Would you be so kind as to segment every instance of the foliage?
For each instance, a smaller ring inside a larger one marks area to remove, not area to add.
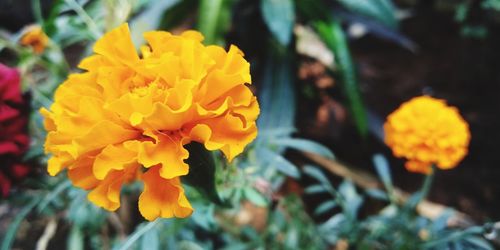
[[[11,248],[14,244],[16,231],[29,214],[44,218],[54,218],[69,228],[66,245],[70,249],[324,249],[343,242],[356,249],[493,249],[482,237],[485,227],[472,227],[462,230],[446,226],[452,211],[433,221],[416,214],[415,207],[425,195],[419,191],[403,205],[395,198],[394,187],[387,162],[382,156],[374,156],[374,166],[385,188],[361,191],[349,179],[336,186],[317,166],[307,165],[302,168],[286,157],[288,152],[306,152],[320,155],[333,160],[335,155],[325,146],[317,142],[296,136],[296,122],[299,91],[296,84],[295,73],[299,56],[295,48],[294,27],[298,24],[310,25],[335,58],[331,74],[339,78],[346,102],[351,111],[350,115],[360,135],[368,136],[368,121],[362,93],[358,84],[356,65],[349,48],[350,37],[345,30],[345,26],[361,23],[370,33],[413,51],[416,45],[399,32],[396,9],[390,0],[365,1],[335,0],[312,1],[300,0],[181,0],[157,1],[145,0],[55,0],[47,15],[42,15],[41,1],[33,0],[33,8],[37,23],[41,25],[51,41],[43,54],[36,55],[28,48],[17,45],[23,32],[0,34],[0,49],[15,52],[15,62],[23,77],[23,89],[32,95],[32,113],[30,117],[30,131],[33,143],[25,158],[46,165],[47,159],[43,152],[44,130],[38,108],[51,106],[54,89],[74,70],[75,63],[89,54],[94,41],[108,30],[128,20],[137,45],[143,31],[160,28],[173,31],[193,26],[204,34],[206,44],[229,44],[235,35],[242,40],[255,34],[247,30],[232,31],[231,23],[237,19],[248,24],[262,23],[258,31],[266,48],[259,53],[248,54],[252,67],[254,82],[258,82],[257,90],[261,111],[258,123],[259,135],[243,156],[227,164],[222,155],[210,153],[191,143],[189,164],[204,166],[201,171],[188,177],[186,191],[196,212],[190,218],[141,222],[136,211],[125,207],[114,213],[104,211],[86,201],[87,192],[75,189],[62,177],[41,176],[26,184],[28,190],[7,201],[21,208],[2,240],[2,250]],[[325,195],[329,198],[317,206],[311,214],[307,213],[306,207],[296,194],[281,194],[285,181],[312,178],[315,182],[304,189],[305,195]],[[369,199],[375,199],[386,204],[383,209],[367,217],[361,214],[360,210]],[[120,194],[127,199],[136,199],[141,187],[141,183],[133,183]],[[256,226],[247,221],[241,223],[241,217],[257,211],[262,213],[251,218],[263,217],[264,225]],[[498,1],[484,0],[482,7],[498,11]],[[457,19],[466,20],[467,4],[457,10]],[[67,55],[72,49],[79,52],[73,54],[71,59]],[[246,15],[256,11],[259,15]]]
[[[348,242],[349,246],[358,249],[494,249],[482,236],[487,232],[487,227],[475,226],[464,230],[449,228],[447,222],[455,212],[449,210],[436,219],[431,220],[417,214],[415,207],[424,197],[429,187],[426,180],[423,187],[405,202],[401,203],[395,199],[394,191],[388,163],[382,155],[375,155],[373,160],[377,172],[384,185],[385,190],[375,189],[366,190],[365,195],[360,194],[350,181],[346,180],[340,184],[338,188],[334,188],[327,177],[315,166],[306,166],[304,172],[318,182],[310,186],[304,191],[311,195],[325,193],[331,195],[332,199],[326,201],[318,206],[315,211],[315,215],[329,214],[330,218],[319,227],[320,234],[327,242],[334,244],[342,240]],[[375,199],[387,204],[379,213],[364,218],[359,215],[358,210],[368,198]]]

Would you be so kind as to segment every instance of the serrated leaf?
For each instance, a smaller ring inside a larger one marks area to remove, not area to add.
[[[398,24],[397,19],[395,15],[396,12],[394,6],[390,0],[336,0],[341,4],[350,11],[361,14],[376,20],[391,28],[397,28]]]
[[[293,27],[295,20],[295,15],[294,4],[293,0],[261,0],[261,4],[260,6],[263,17],[266,24],[273,35],[283,46],[288,46],[291,40],[292,36]]]
[[[259,192],[258,191],[251,187],[246,187],[248,188],[243,189],[243,193],[245,198],[252,202],[254,204],[258,206],[262,206],[263,207],[267,206],[268,202],[266,198]]]
[[[214,160],[211,152],[205,149],[205,147],[201,144],[196,142],[192,142],[184,146],[189,152],[189,158],[185,162],[190,166],[190,170],[188,175],[180,177],[183,181],[196,189],[215,203],[222,206],[228,206],[228,203],[223,202],[218,193],[216,189],[215,177],[215,173],[216,169]]]
[[[320,215],[338,206],[336,202],[332,200],[329,200],[321,204],[314,210],[314,214],[316,215]]]
[[[305,139],[293,138],[279,138],[281,139],[276,139],[271,142],[274,144],[295,149],[301,151],[308,152],[320,155],[328,158],[333,159],[335,158],[334,154],[326,147],[316,142],[309,140]]]

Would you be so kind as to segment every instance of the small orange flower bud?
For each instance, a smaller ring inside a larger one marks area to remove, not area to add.
[[[44,53],[43,52],[47,46],[49,40],[48,36],[44,33],[41,27],[37,25],[32,25],[27,27],[26,27],[25,31],[20,41],[20,42],[23,46],[27,46],[33,48],[34,52],[38,54]]]

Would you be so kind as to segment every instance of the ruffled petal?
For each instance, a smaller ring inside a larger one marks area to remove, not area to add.
[[[135,46],[132,42],[128,24],[125,23],[107,33],[95,43],[94,48],[94,52],[104,56],[119,63],[122,63],[128,65],[132,65],[138,61],[139,57],[136,52]]]
[[[159,134],[155,142],[151,141],[145,141],[140,146],[138,157],[138,162],[147,168],[158,165],[161,165],[160,173],[162,177],[168,179],[180,176],[185,175],[189,172],[189,166],[183,161],[189,157],[188,151],[184,148],[180,139],[166,135]]]
[[[147,220],[152,221],[159,217],[164,218],[178,217],[183,218],[190,216],[193,212],[193,208],[185,196],[184,191],[181,185],[179,178],[165,179],[160,176],[160,167],[158,166],[149,169],[147,172],[143,174],[142,179],[144,182],[144,190],[139,198],[139,211]]]
[[[115,145],[110,144],[103,149],[100,154],[98,154],[93,165],[93,173],[96,178],[100,180],[104,179],[110,171],[115,170],[122,170],[137,165],[137,155],[138,151],[130,150],[131,147],[137,148],[139,143],[138,141],[126,141],[126,142]],[[124,145],[127,143],[129,144],[128,148]],[[137,144],[137,146],[129,145],[131,144]]]
[[[122,185],[126,182],[133,180],[137,174],[138,166],[137,164],[136,166],[128,168],[124,170],[113,171],[108,174],[104,180],[100,181],[98,185],[88,194],[88,199],[92,202],[98,206],[102,207],[107,210],[112,211],[117,210],[120,206],[120,193]]]

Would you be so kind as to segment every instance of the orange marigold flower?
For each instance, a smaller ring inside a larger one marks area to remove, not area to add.
[[[447,106],[445,101],[427,96],[421,96],[404,103],[395,111],[389,115],[384,125],[385,135],[385,142],[392,150],[396,157],[403,157],[407,159],[405,166],[409,171],[429,174],[431,172],[433,164],[440,169],[449,169],[453,168],[466,156],[470,139],[470,134],[468,124],[460,115],[458,110],[454,107]]]
[[[227,52],[219,46],[204,46],[201,42],[204,36],[194,31],[187,31],[178,36],[162,31],[145,32],[144,36],[148,44],[140,48],[142,56],[138,55],[131,39],[128,25],[124,24],[109,32],[96,42],[94,49],[95,54],[84,59],[79,66],[87,72],[72,74],[55,92],[55,101],[49,110],[41,109],[48,132],[44,149],[52,155],[48,162],[48,173],[54,175],[67,168],[69,177],[74,185],[91,191],[88,196],[90,201],[108,210],[116,210],[120,205],[120,189],[123,184],[138,179],[144,182],[144,189],[139,199],[139,210],[146,219],[153,220],[159,217],[187,217],[194,211],[185,196],[179,177],[188,174],[190,168],[184,161],[190,155],[183,146],[193,141],[201,143],[209,150],[221,150],[230,161],[242,151],[257,135],[256,120],[260,110],[256,98],[245,84],[251,82],[248,63],[243,57],[243,53],[234,45]]]
[[[43,31],[41,27],[37,25],[32,25],[27,27],[25,32],[21,38],[20,43],[25,46],[27,46],[33,48],[34,52],[38,54],[40,54],[44,51],[47,46],[49,42],[49,38],[48,37]]]

